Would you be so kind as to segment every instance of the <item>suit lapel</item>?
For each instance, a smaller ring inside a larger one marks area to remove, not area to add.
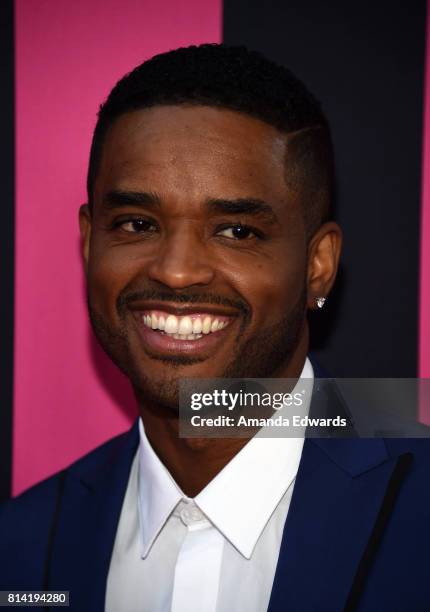
[[[50,571],[50,589],[62,589],[70,591],[70,600],[73,608],[82,612],[102,612],[104,608],[106,583],[113,546],[132,461],[138,445],[139,436],[137,422],[129,432],[115,441],[114,445],[101,450],[89,469],[83,459],[84,470],[79,464],[72,467],[66,478],[59,514],[58,527],[55,533]]]
[[[285,528],[268,612],[278,612],[286,610],[303,611],[327,611],[353,609],[359,595],[371,558],[369,551],[377,542],[378,530],[384,529],[380,519],[387,507],[386,500],[392,498],[393,487],[401,484],[395,479],[398,473],[399,457],[389,458],[383,439],[306,439]]]

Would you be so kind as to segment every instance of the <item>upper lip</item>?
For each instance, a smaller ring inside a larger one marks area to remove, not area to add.
[[[163,311],[178,316],[183,316],[202,313],[230,317],[239,315],[238,314],[237,310],[220,305],[210,304],[180,304],[170,304],[167,302],[151,302],[146,301],[142,302],[135,302],[129,306],[130,310],[135,311],[152,311],[150,310]]]

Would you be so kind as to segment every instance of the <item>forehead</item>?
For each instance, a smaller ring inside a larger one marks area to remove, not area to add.
[[[275,200],[284,200],[286,193],[285,172],[288,162],[287,137],[275,128],[259,120],[234,111],[202,106],[158,106],[152,108],[135,111],[120,116],[109,129],[104,144],[95,186],[95,200],[109,189],[142,189],[155,191],[162,197],[178,197],[185,193],[188,200],[212,197],[256,197]]]

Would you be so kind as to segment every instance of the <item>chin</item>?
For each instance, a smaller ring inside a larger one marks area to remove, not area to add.
[[[138,400],[157,404],[177,413],[179,408],[179,394],[180,380],[188,378],[196,378],[201,379],[223,377],[223,368],[215,364],[206,363],[206,361],[180,356],[175,358],[152,359],[147,367],[140,366],[140,372],[128,373]]]

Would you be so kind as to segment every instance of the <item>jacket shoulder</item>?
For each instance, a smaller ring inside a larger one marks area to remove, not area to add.
[[[26,588],[39,589],[43,579],[44,560],[46,556],[51,528],[55,513],[62,481],[69,475],[76,477],[93,471],[110,462],[110,458],[114,458],[122,448],[129,432],[126,432],[109,440],[88,453],[67,467],[33,486],[18,496],[5,502],[0,505],[0,567],[20,566],[24,556],[26,560]],[[0,574],[0,588],[18,588],[12,584],[4,584]],[[18,572],[11,571],[9,575],[19,575]]]
[[[8,516],[17,515],[21,512],[29,508],[33,511],[41,504],[45,503],[48,507],[55,499],[60,477],[66,471],[78,476],[98,467],[109,460],[110,456],[116,456],[130,431],[128,431],[112,438],[100,445],[77,460],[64,469],[57,472],[51,476],[34,485],[16,497],[0,504],[0,525],[3,518]]]

